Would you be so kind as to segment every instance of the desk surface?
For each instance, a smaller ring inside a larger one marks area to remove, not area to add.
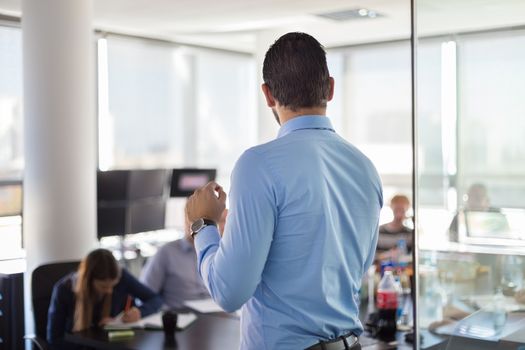
[[[194,322],[184,330],[176,333],[177,350],[183,350],[198,349],[202,350],[223,349],[238,349],[240,337],[240,324],[238,319],[222,316],[224,315],[199,315],[196,321]],[[174,349],[164,345],[164,334],[162,331],[142,330],[135,330],[135,337],[124,340],[109,342],[106,330],[88,330],[86,331],[66,335],[66,341],[77,344],[102,349],[112,350],[117,349],[142,350],[169,349]]]
[[[197,320],[185,329],[176,333],[177,350],[191,350],[195,349],[204,350],[227,349],[238,349],[240,344],[240,324],[239,320],[228,315],[222,314],[199,314]],[[98,349],[113,350],[142,350],[173,349],[164,345],[164,333],[161,331],[147,330],[134,330],[135,334],[133,338],[117,341],[109,341],[106,330],[89,330],[66,335],[65,340],[69,342]],[[378,340],[367,337],[364,333],[360,338],[362,349],[367,350],[408,349],[412,349],[412,345],[405,345],[403,339],[403,334],[399,333],[398,343],[391,344],[387,344]]]

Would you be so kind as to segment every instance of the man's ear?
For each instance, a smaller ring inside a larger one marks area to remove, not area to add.
[[[334,88],[335,82],[333,77],[329,77],[329,82],[330,86],[329,93],[327,100],[327,101],[331,101],[333,99],[334,93]]]
[[[262,91],[265,97],[267,104],[268,107],[272,108],[276,106],[276,101],[271,92],[268,85],[265,83],[264,82],[261,86]]]

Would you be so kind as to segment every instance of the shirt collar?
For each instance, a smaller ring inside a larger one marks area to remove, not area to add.
[[[329,118],[325,116],[315,115],[304,115],[302,116],[293,118],[284,123],[280,128],[278,134],[278,138],[285,136],[294,131],[304,129],[316,129],[327,130],[335,132],[332,126],[331,122]]]

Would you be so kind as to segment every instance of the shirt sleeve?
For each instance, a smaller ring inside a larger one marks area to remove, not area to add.
[[[383,206],[383,196],[382,187],[380,184],[378,187],[378,204],[377,217],[375,227],[373,233],[372,231],[373,236],[368,256],[367,256],[364,267],[363,272],[364,274],[369,269],[374,260],[375,255],[378,247],[379,238],[381,230],[381,226],[379,225],[380,211]],[[377,183],[380,183],[379,179]]]
[[[66,330],[67,308],[67,292],[66,287],[68,285],[56,283],[53,289],[48,315],[47,328],[47,342],[50,344],[52,349],[60,349],[64,348],[64,337]]]
[[[149,258],[141,274],[140,281],[151,289],[158,294],[162,294],[162,290],[165,282],[166,274],[166,262],[164,256],[164,251],[162,247],[154,256]]]
[[[378,224],[376,224],[375,229],[374,233],[373,231],[374,236],[372,240],[371,241],[371,246],[369,250],[369,253],[366,259],[363,271],[363,273],[366,273],[370,267],[374,260],[379,236],[378,231]]]
[[[142,304],[138,308],[141,313],[141,317],[145,317],[158,311],[162,305],[162,298],[157,294],[139,281],[126,270],[124,268],[122,271],[122,279],[125,284],[127,291],[132,297],[140,300]]]
[[[222,240],[215,226],[207,226],[196,236],[195,243],[200,273],[211,296],[225,311],[231,312],[240,308],[254,293],[260,282],[273,237],[277,213],[275,184],[268,168],[264,166],[262,157],[253,151],[249,150],[243,154],[238,161],[232,174],[229,202],[230,207]]]

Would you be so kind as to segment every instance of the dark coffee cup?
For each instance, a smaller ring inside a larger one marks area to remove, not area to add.
[[[169,347],[176,347],[176,342],[175,333],[177,325],[177,314],[172,311],[165,311],[162,316],[163,327],[165,338],[165,345]]]

